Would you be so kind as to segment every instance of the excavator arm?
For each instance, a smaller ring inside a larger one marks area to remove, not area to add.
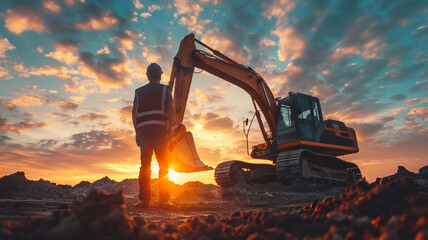
[[[255,113],[267,147],[269,148],[275,143],[276,137],[276,129],[277,107],[275,99],[266,82],[261,76],[250,67],[246,67],[236,62],[218,51],[213,49],[196,39],[193,34],[189,34],[181,41],[179,49],[175,56],[169,84],[174,94],[174,101],[175,115],[173,124],[173,137],[179,136],[185,127],[182,123],[185,111],[193,75],[194,69],[198,68],[208,72],[216,76],[241,88],[250,95],[255,109]],[[196,49],[195,41],[209,50],[215,55]],[[260,113],[262,113],[269,129],[270,134],[266,132]]]

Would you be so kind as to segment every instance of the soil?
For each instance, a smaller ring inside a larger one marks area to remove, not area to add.
[[[363,180],[346,188],[299,180],[288,186],[277,182],[254,185],[243,184],[228,188],[221,188],[196,182],[189,182],[183,185],[171,184],[171,201],[175,207],[168,209],[157,207],[157,182],[153,180],[151,208],[145,209],[135,208],[138,185],[136,179],[128,179],[121,182],[116,182],[105,177],[93,183],[83,182],[73,187],[58,185],[43,180],[31,181],[25,178],[25,174],[20,172],[0,178],[0,239],[136,239],[303,239],[428,239],[428,179],[427,168],[421,168],[419,173],[408,172],[404,167],[399,167],[395,175],[377,179],[373,184]]]

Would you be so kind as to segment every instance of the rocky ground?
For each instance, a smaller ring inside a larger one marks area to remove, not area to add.
[[[373,183],[362,181],[345,189],[302,181],[297,181],[288,186],[277,183],[258,185],[243,185],[222,189],[216,186],[193,182],[171,186],[172,200],[176,207],[169,210],[156,207],[157,191],[153,193],[153,208],[146,210],[139,210],[132,207],[136,200],[137,183],[135,179],[118,182],[105,178],[93,183],[83,182],[73,187],[57,185],[43,180],[29,181],[19,172],[0,179],[0,211],[0,239],[190,239],[348,239],[428,239],[428,167],[422,168],[419,173],[413,173],[400,166],[395,175],[379,179]]]

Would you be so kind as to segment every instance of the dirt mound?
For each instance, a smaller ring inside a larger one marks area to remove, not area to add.
[[[18,192],[30,184],[30,180],[27,179],[24,172],[15,172],[17,173],[0,178],[0,197],[7,197],[15,195]]]
[[[14,239],[18,237],[22,239],[89,239],[94,238],[139,239],[298,239],[306,238],[311,239],[427,239],[428,235],[428,180],[426,176],[419,174],[410,175],[399,170],[396,175],[380,179],[370,184],[363,180],[354,185],[343,190],[340,196],[326,198],[321,201],[314,201],[312,204],[287,211],[263,210],[247,211],[237,211],[227,215],[211,215],[199,217],[192,217],[186,220],[167,220],[159,222],[146,221],[143,217],[131,217],[125,212],[123,191],[109,194],[94,190],[82,201],[76,204],[73,208],[58,212],[49,217],[30,221],[15,222],[5,221],[0,224],[0,239]]]

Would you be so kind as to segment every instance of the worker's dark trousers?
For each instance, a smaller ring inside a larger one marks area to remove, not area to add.
[[[169,188],[169,179],[168,174],[169,168],[168,159],[167,140],[167,136],[163,134],[153,133],[145,133],[144,135],[138,136],[138,140],[140,147],[141,157],[140,155],[141,162],[141,166],[139,176],[139,199],[143,202],[150,202],[151,192],[150,186],[151,180],[151,163],[153,151],[154,151],[158,162],[159,168],[159,202],[167,202],[170,197],[168,186]]]

